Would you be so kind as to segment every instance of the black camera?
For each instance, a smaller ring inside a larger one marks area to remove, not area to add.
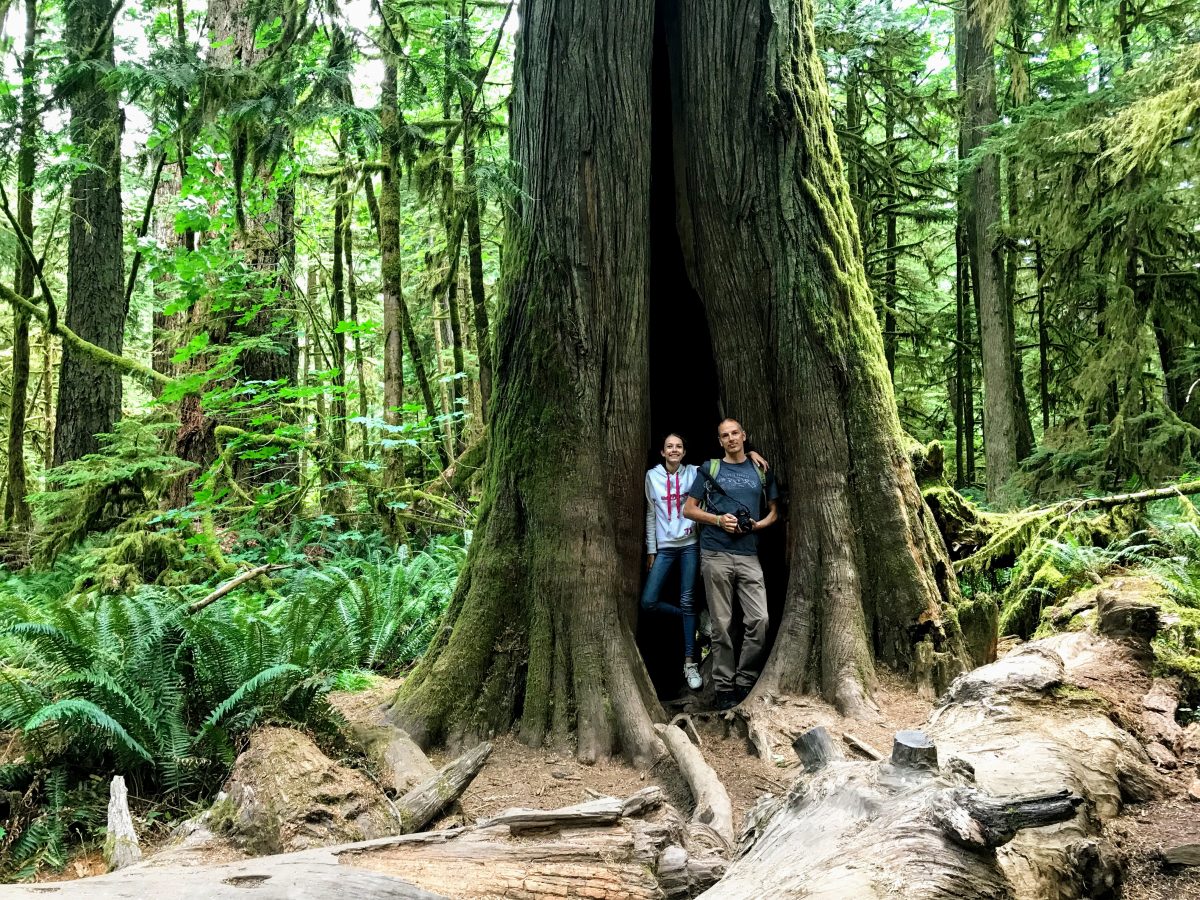
[[[744,534],[750,533],[754,530],[755,520],[748,510],[744,509],[740,509],[735,514],[737,521],[737,531]]]

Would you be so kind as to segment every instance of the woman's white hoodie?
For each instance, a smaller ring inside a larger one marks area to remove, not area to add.
[[[647,502],[646,525],[646,538],[647,554],[656,554],[658,547],[677,547],[688,546],[697,540],[696,523],[684,517],[682,511],[690,488],[697,473],[697,467],[693,465],[682,465],[673,473],[669,473],[661,463],[648,471],[645,480],[645,494]]]

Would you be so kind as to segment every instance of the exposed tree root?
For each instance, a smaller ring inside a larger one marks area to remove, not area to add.
[[[692,817],[693,822],[710,827],[721,839],[727,849],[732,849],[734,842],[733,813],[730,798],[718,775],[705,760],[699,749],[693,745],[680,728],[658,724],[655,728],[680,769],[689,786],[695,802],[695,810]]]

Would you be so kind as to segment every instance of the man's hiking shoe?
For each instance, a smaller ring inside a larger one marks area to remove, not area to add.
[[[692,690],[699,690],[703,684],[698,665],[694,663],[688,663],[684,665],[683,672],[688,687]]]
[[[747,698],[753,688],[749,686],[735,685],[732,693],[738,703],[742,702]]]
[[[716,694],[716,709],[719,711],[727,711],[737,706],[739,700],[733,691],[718,691]]]

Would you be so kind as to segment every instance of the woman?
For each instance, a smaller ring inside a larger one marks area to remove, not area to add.
[[[697,616],[693,604],[693,591],[699,564],[698,536],[695,524],[681,514],[697,470],[697,466],[681,464],[686,452],[683,437],[672,432],[665,438],[661,453],[665,462],[647,471],[645,480],[647,568],[649,573],[641,600],[642,609],[680,617],[683,627],[685,660],[683,674],[689,689],[698,690],[703,686],[695,650]],[[659,595],[667,577],[677,561],[680,567],[680,605],[660,602]],[[753,451],[747,454],[759,467],[767,468],[767,461]]]

